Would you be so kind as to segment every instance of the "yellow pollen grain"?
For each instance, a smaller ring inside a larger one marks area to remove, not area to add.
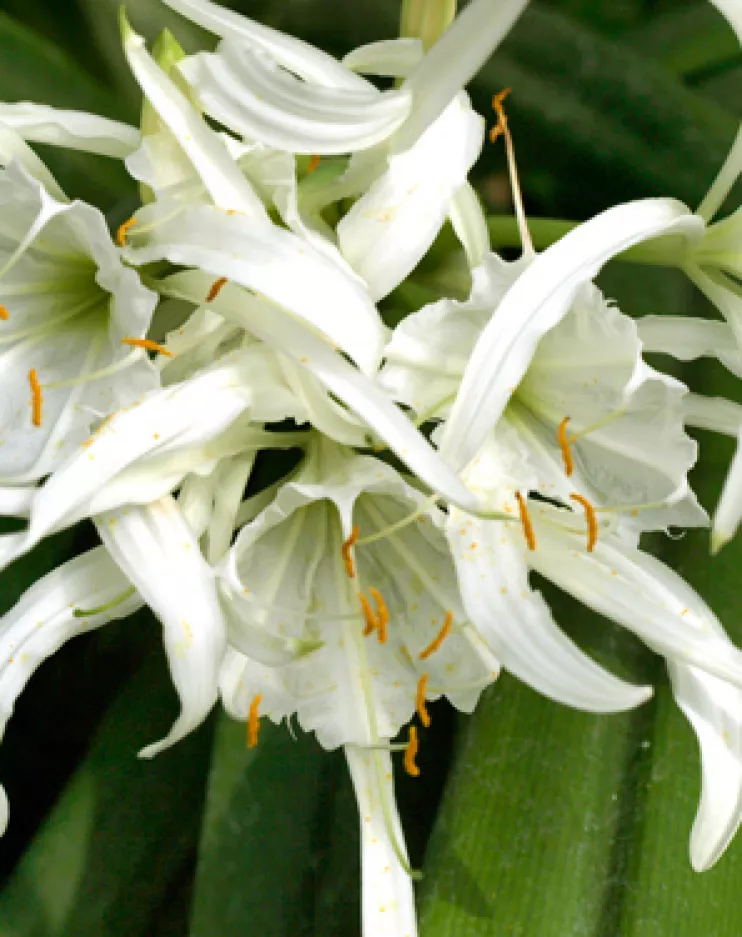
[[[376,618],[378,622],[378,639],[380,643],[385,644],[388,637],[388,626],[390,619],[389,611],[384,599],[380,592],[371,585],[369,590],[376,604],[377,608]]]
[[[417,684],[416,699],[416,710],[424,727],[428,728],[431,723],[431,718],[426,706],[425,696],[428,679],[428,674],[424,673],[421,677]]]
[[[523,528],[524,534],[529,550],[535,551],[537,546],[535,534],[528,510],[526,501],[518,490],[515,495],[518,504],[520,519]]]
[[[567,436],[567,427],[570,417],[568,416],[563,418],[559,425],[557,437],[561,450],[564,464],[565,476],[570,477],[574,470],[574,462],[571,450],[569,438]]]
[[[419,776],[420,770],[415,761],[419,748],[419,744],[417,736],[417,731],[415,726],[410,726],[407,745],[404,754],[403,762],[406,773],[413,777]]]
[[[39,382],[36,368],[30,370],[28,376],[32,398],[32,424],[36,427],[42,427],[43,392]]]
[[[8,309],[3,305],[0,304],[0,320],[6,321],[9,320],[10,316]]]
[[[316,154],[310,158],[307,168],[307,173],[310,174],[314,172],[318,167],[320,163],[321,159],[320,155]]]
[[[150,339],[127,337],[122,339],[121,338],[122,343],[135,347],[139,347],[147,350],[154,351],[169,357],[173,357],[173,354],[163,346],[156,342]]]
[[[209,303],[213,302],[217,297],[222,289],[228,282],[228,277],[219,277],[212,285],[206,298],[206,302]]]
[[[374,630],[378,630],[379,626],[379,622],[367,598],[361,591],[358,596],[365,622],[365,626],[363,632],[364,637],[369,636]]]
[[[588,499],[576,493],[571,493],[570,498],[581,505],[584,508],[588,530],[587,547],[588,552],[592,552],[597,544],[598,536],[598,523],[595,509]]]
[[[249,710],[247,729],[247,747],[252,749],[256,747],[258,743],[260,723],[259,708],[262,698],[262,694],[258,694],[252,699]]]
[[[136,217],[132,217],[120,225],[117,231],[116,238],[118,246],[122,248],[126,247],[127,241],[127,236],[129,231],[137,222]]]
[[[356,574],[353,556],[351,552],[360,534],[360,527],[354,524],[350,536],[342,543],[341,552],[346,574],[350,578],[354,578]]]
[[[443,625],[439,632],[433,640],[419,655],[419,659],[424,660],[431,656],[435,652],[439,650],[451,631],[453,620],[453,612],[448,610]]]

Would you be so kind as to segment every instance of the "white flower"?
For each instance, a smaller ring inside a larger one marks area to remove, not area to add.
[[[92,422],[112,409],[132,401],[157,383],[156,372],[143,351],[124,343],[128,339],[141,340],[148,329],[156,297],[142,286],[136,273],[122,264],[120,253],[112,241],[102,214],[88,204],[58,200],[16,163],[0,170],[0,202],[3,211],[0,232],[0,362],[5,388],[0,409],[0,479],[18,484],[37,479],[53,470],[87,435]]]

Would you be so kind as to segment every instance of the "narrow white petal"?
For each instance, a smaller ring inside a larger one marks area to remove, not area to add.
[[[710,222],[722,205],[742,171],[742,124],[738,130],[729,152],[711,187],[699,206],[696,213],[706,222]],[[719,9],[726,8],[736,13],[735,21],[735,31],[739,38],[742,34],[739,12],[741,8],[737,0],[711,0]]]
[[[738,376],[742,376],[742,357],[733,331],[726,322],[680,316],[663,316],[645,316],[637,320],[638,332],[645,352],[653,352],[671,355],[679,360],[688,361],[703,357],[718,357],[720,351],[727,359],[731,354],[739,359],[739,371]]]
[[[357,800],[360,820],[362,867],[362,911],[363,933],[367,937],[416,937],[417,933],[412,882],[410,877],[403,867],[390,840],[393,835],[400,849],[405,850],[404,841],[394,793],[391,758],[388,753],[370,751],[346,745],[345,752]]]
[[[146,245],[129,251],[130,258],[138,264],[165,258],[176,264],[198,268],[216,278],[223,277],[262,294],[323,333],[352,357],[364,371],[373,372],[378,365],[386,336],[386,330],[360,279],[340,268],[325,255],[291,232],[277,226],[242,215],[229,215],[211,206],[198,206],[160,222]],[[204,303],[209,290],[208,284],[197,302]]]
[[[406,118],[412,103],[411,95],[405,91],[379,91],[372,87],[356,89],[322,87],[301,81],[261,53],[244,44],[224,40],[216,53],[200,53],[182,61],[178,68],[198,95],[199,103],[210,116],[241,137],[294,153],[325,155],[341,154],[369,148],[390,136]]]
[[[576,228],[536,258],[508,291],[480,337],[470,359],[442,439],[441,451],[453,467],[461,469],[470,461],[498,420],[507,402],[527,370],[540,338],[560,321],[569,309],[578,290],[592,279],[609,259],[632,245],[663,234],[676,233],[690,238],[702,234],[702,222],[681,203],[670,199],[649,199],[625,204],[608,210]]]
[[[560,703],[591,712],[619,712],[643,704],[652,694],[651,687],[632,686],[610,674],[573,644],[555,623],[547,605],[539,593],[530,589],[528,582],[527,552],[520,527],[512,528],[500,522],[478,520],[454,509],[447,524],[447,534],[458,572],[460,586],[467,615],[492,652],[509,671],[541,693]]]
[[[738,352],[742,346],[742,287],[735,280],[722,270],[713,268],[703,269],[695,264],[689,264],[684,268],[686,273],[694,283],[717,308],[726,320],[736,338]],[[727,347],[721,349],[723,356],[729,355],[730,351]],[[733,363],[739,362],[738,354],[732,353]]]
[[[0,487],[0,516],[7,517],[27,517],[30,511],[36,491],[36,487]]]
[[[149,758],[178,741],[199,725],[207,715],[217,698],[219,669],[226,649],[226,626],[217,595],[213,573],[201,556],[199,546],[172,498],[167,497],[150,505],[129,507],[97,517],[95,521],[100,537],[112,557],[162,623],[164,642],[173,681],[181,701],[181,713],[166,737],[142,750],[139,756]]]
[[[139,130],[129,125],[82,111],[62,110],[44,105],[22,102],[18,103],[0,103],[0,122],[18,132],[21,137],[28,141],[59,146],[111,157],[124,159],[140,145]]]
[[[454,194],[450,202],[449,209],[450,220],[456,234],[463,246],[470,268],[474,269],[482,263],[490,247],[489,233],[484,212],[478,195],[470,183],[465,182]]]
[[[124,22],[124,50],[133,74],[153,108],[176,139],[190,160],[216,205],[227,210],[241,211],[258,218],[265,218],[265,211],[259,199],[231,157],[217,134],[211,130],[192,105],[154,61],[145,48],[143,40]]]
[[[221,37],[246,41],[268,53],[285,68],[309,82],[332,88],[364,89],[370,87],[367,83],[331,56],[305,42],[263,25],[207,0],[162,0],[165,4],[203,28]]]
[[[495,4],[490,0],[472,0],[457,17],[454,22],[413,71],[402,87],[414,94],[413,110],[394,143],[402,150],[410,146],[441,113],[454,97],[471,79],[487,60],[508,32],[527,5],[528,0],[500,0]]]
[[[716,553],[735,536],[742,518],[742,426],[737,433],[737,449],[728,469],[720,497],[714,514],[711,538],[711,552]]]
[[[403,280],[425,255],[448,215],[451,200],[466,181],[468,172],[478,157],[482,146],[484,127],[483,119],[473,111],[466,95],[461,94],[451,103],[409,150],[391,156],[387,170],[355,204],[337,226],[338,243],[344,257],[368,285],[372,297],[376,300],[383,298]]]
[[[406,416],[376,384],[337,354],[319,337],[295,323],[279,309],[248,295],[233,291],[227,285],[213,304],[215,309],[242,326],[273,347],[297,361],[311,372],[341,401],[367,423],[411,469],[425,483],[444,498],[471,510],[477,510],[477,500],[456,475],[451,472],[437,453]],[[199,303],[203,294],[203,276],[197,272],[170,276],[163,284],[165,293]]]
[[[690,851],[692,867],[697,871],[703,871],[711,867],[720,857],[736,832],[742,818],[742,690],[692,667],[670,662],[669,669],[675,699],[691,724],[697,736],[701,755],[702,779],[701,799],[691,834]]]
[[[67,197],[43,162],[16,131],[0,122],[0,165],[6,167],[15,161],[32,177],[42,184],[50,196],[62,202],[67,201]]]
[[[360,73],[385,77],[407,77],[423,58],[422,41],[417,38],[398,38],[368,43],[353,50],[342,59],[342,63],[348,68]]]
[[[737,438],[742,430],[742,405],[720,397],[707,397],[689,392],[684,399],[684,416],[686,424],[692,426]]]

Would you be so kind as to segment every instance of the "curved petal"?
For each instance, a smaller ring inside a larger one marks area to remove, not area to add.
[[[181,701],[181,713],[164,739],[143,749],[139,757],[150,758],[181,739],[201,723],[217,699],[219,671],[226,648],[226,627],[217,596],[213,573],[201,556],[198,544],[172,498],[167,497],[150,505],[129,507],[97,517],[95,521],[98,532],[110,555],[162,623],[164,642],[173,681]]]
[[[529,587],[526,549],[520,528],[510,529],[501,523],[477,519],[453,509],[447,524],[447,534],[456,565],[466,613],[485,642],[506,669],[540,693],[560,703],[591,712],[618,712],[633,708],[647,701],[652,695],[651,687],[632,686],[610,674],[573,644],[556,625],[543,598]]]
[[[145,246],[129,250],[128,255],[136,265],[166,258],[176,264],[198,268],[215,278],[222,277],[262,294],[323,333],[350,355],[364,371],[373,372],[378,365],[386,336],[386,331],[376,309],[358,278],[340,268],[323,253],[289,231],[243,215],[229,215],[211,206],[198,206],[159,221]],[[203,304],[209,291],[208,285],[197,301]],[[143,221],[150,213],[146,208],[140,215]],[[155,220],[160,206],[152,206]]]
[[[139,130],[129,125],[82,111],[63,110],[44,105],[21,102],[17,103],[0,103],[0,122],[16,131],[24,140],[75,149],[100,155],[123,159],[133,152],[140,144]]]
[[[182,61],[178,68],[197,93],[200,104],[209,115],[241,137],[295,153],[325,155],[342,154],[368,148],[386,139],[401,125],[409,112],[412,98],[406,91],[378,91],[372,86],[351,89],[323,87],[300,81],[269,58],[242,42],[223,41],[216,53],[200,53]]]
[[[454,193],[449,206],[449,215],[452,226],[464,249],[469,266],[472,271],[483,263],[490,248],[490,239],[485,215],[478,195],[470,183],[466,182]]]
[[[689,392],[684,399],[683,404],[684,418],[687,425],[705,429],[733,437],[738,437],[742,429],[742,406],[738,403],[719,397],[708,397]]]
[[[733,331],[726,322],[681,316],[645,316],[637,320],[638,333],[645,352],[667,354],[681,361],[688,361],[703,357],[723,357],[723,363],[739,377],[742,377],[742,356]],[[735,364],[736,368],[730,368],[729,362]]]
[[[418,38],[398,38],[367,43],[353,50],[342,59],[342,64],[356,72],[384,77],[407,77],[423,58],[422,41]]]
[[[742,520],[742,425],[737,433],[737,447],[727,472],[722,490],[713,518],[711,540],[711,552],[716,553],[728,542],[734,537]]]
[[[483,119],[473,111],[465,94],[457,96],[410,149],[390,157],[388,169],[354,205],[337,226],[339,247],[344,257],[368,285],[372,298],[379,300],[393,290],[411,271],[427,252],[447,217],[452,198],[464,183],[481,150],[484,128]]]
[[[28,175],[42,184],[50,196],[62,202],[67,202],[67,197],[49,170],[43,162],[16,131],[0,122],[0,165],[6,167],[15,162],[25,170]]]
[[[675,700],[690,722],[697,736],[701,755],[702,777],[701,799],[691,834],[690,851],[692,867],[697,871],[705,871],[717,861],[731,841],[742,819],[742,690],[696,668],[670,662],[668,666]]]
[[[507,402],[526,372],[540,338],[560,321],[571,306],[578,290],[592,279],[607,260],[633,245],[663,234],[676,233],[689,238],[702,235],[703,225],[682,203],[669,199],[648,199],[614,207],[574,229],[536,258],[509,290],[479,339],[471,356],[441,442],[441,452],[454,468],[461,469],[470,461],[498,420]]]

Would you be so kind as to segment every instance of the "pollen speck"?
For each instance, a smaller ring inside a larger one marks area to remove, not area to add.
[[[419,659],[424,660],[439,649],[450,633],[453,621],[453,611],[448,611],[441,629],[434,639],[419,655]]]
[[[354,578],[356,574],[353,556],[351,552],[360,534],[360,529],[359,525],[353,525],[350,536],[344,541],[341,548],[341,552],[346,574],[350,578]]]
[[[7,309],[4,305],[0,304],[0,320],[6,321],[10,319],[10,315]]]
[[[37,370],[34,368],[29,371],[28,376],[32,398],[32,424],[36,427],[41,427],[42,422],[43,395],[41,386],[39,382]]]
[[[317,169],[320,164],[321,156],[315,153],[310,159],[307,168],[307,174],[311,174]]]
[[[262,694],[257,694],[253,699],[250,705],[248,718],[247,735],[247,748],[254,748],[258,745],[259,729],[260,725],[259,716],[259,708],[262,698]]]
[[[206,298],[206,302],[209,303],[213,302],[217,297],[222,289],[228,282],[228,277],[219,277],[211,286]]]
[[[518,505],[520,518],[529,551],[535,551],[537,546],[536,539],[526,502],[520,492],[516,490],[515,495]]]
[[[149,339],[141,338],[126,337],[121,339],[122,343],[135,347],[139,347],[148,350],[155,351],[168,357],[173,357],[173,353],[166,349],[165,347],[154,341]]]
[[[589,500],[583,496],[576,493],[571,493],[570,498],[581,505],[585,512],[588,531],[588,537],[587,548],[588,552],[592,552],[597,544],[598,536],[598,524],[595,509]]]
[[[404,768],[408,775],[415,777],[419,776],[420,770],[415,761],[418,752],[419,746],[417,735],[417,731],[415,726],[410,726],[407,745],[404,754]]]
[[[428,679],[428,673],[423,674],[418,682],[416,694],[416,710],[424,727],[428,728],[431,723],[431,717],[426,707],[425,698]]]
[[[127,236],[129,231],[137,222],[136,217],[132,217],[119,226],[116,236],[116,240],[119,247],[125,248],[127,243]]]
[[[390,616],[388,608],[382,595],[376,588],[370,585],[369,590],[377,606],[377,613],[376,617],[378,624],[377,629],[379,642],[385,644],[388,637],[388,631],[387,627],[390,620]]]
[[[559,424],[557,435],[563,458],[565,475],[570,478],[574,470],[574,462],[570,446],[571,441],[567,436],[566,430],[570,417],[566,415]]]

